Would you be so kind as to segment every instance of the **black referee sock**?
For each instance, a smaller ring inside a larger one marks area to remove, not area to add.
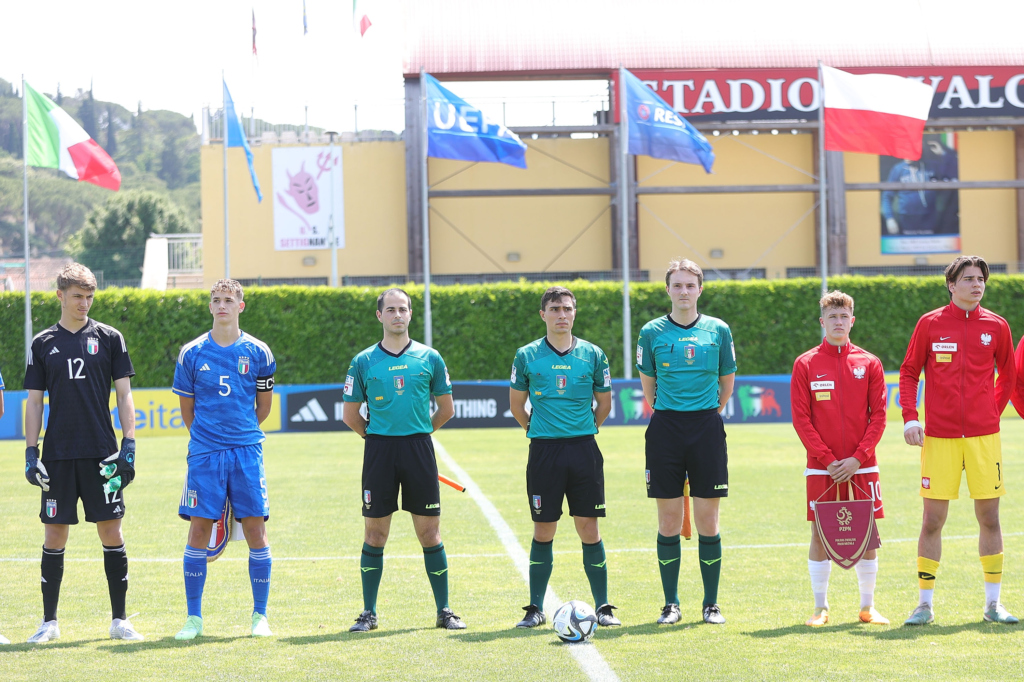
[[[56,620],[61,585],[64,569],[64,549],[49,549],[44,546],[42,551],[41,572],[41,587],[43,596],[44,616],[44,621],[51,621]]]
[[[114,547],[103,545],[104,566],[107,580],[113,619],[127,619],[125,604],[128,587],[128,561],[125,547],[123,543],[122,545]]]

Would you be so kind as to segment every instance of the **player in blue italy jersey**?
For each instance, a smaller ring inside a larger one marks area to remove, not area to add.
[[[349,631],[366,632],[377,628],[376,600],[383,568],[383,550],[389,534],[392,515],[397,509],[400,487],[403,510],[410,512],[417,537],[423,549],[425,565],[436,606],[436,628],[465,629],[465,624],[451,611],[448,601],[448,564],[440,533],[440,499],[438,474],[431,435],[454,415],[452,388],[444,361],[437,351],[410,339],[408,329],[412,314],[410,296],[401,289],[388,289],[377,298],[377,317],[383,327],[383,340],[358,354],[352,361],[345,380],[343,421],[365,440],[362,476],[362,510],[365,532],[360,565],[364,608]],[[437,411],[430,415],[430,396],[435,396]],[[360,412],[362,402],[367,405],[368,421]]]
[[[553,566],[553,541],[562,511],[563,498],[567,498],[577,533],[582,541],[584,571],[589,580],[599,622],[603,626],[621,625],[608,601],[606,556],[597,521],[605,515],[603,458],[594,436],[611,410],[611,378],[607,357],[600,348],[571,334],[576,312],[576,300],[571,291],[563,287],[551,287],[542,296],[540,314],[546,325],[546,336],[518,349],[513,364],[510,383],[510,410],[530,439],[527,473],[527,493],[534,524],[534,534],[530,555],[529,577],[531,601],[517,627],[531,628],[545,623],[544,599]],[[531,413],[525,411],[528,399],[532,407]]]
[[[699,539],[698,553],[704,590],[703,621],[717,625],[725,622],[717,601],[722,554],[719,530],[719,500],[728,495],[728,460],[724,424],[720,414],[731,396],[736,369],[732,333],[724,321],[698,313],[697,302],[702,292],[703,272],[694,262],[685,259],[671,262],[666,274],[666,291],[673,307],[670,314],[647,323],[640,332],[636,358],[644,395],[654,410],[646,435],[646,479],[649,498],[657,499],[659,529],[657,551],[666,604],[657,622],[670,625],[680,620],[678,580],[681,551],[679,538],[683,520],[684,486],[689,479],[694,521]]]
[[[242,287],[236,280],[220,280],[212,287],[209,308],[213,318],[213,329],[183,346],[179,354],[172,389],[179,396],[182,418],[190,433],[187,475],[178,514],[191,523],[184,555],[184,573],[188,618],[175,639],[190,640],[203,634],[202,599],[207,570],[207,546],[215,521],[221,517],[226,498],[230,499],[234,517],[240,521],[249,547],[249,572],[253,593],[252,636],[271,636],[266,614],[271,574],[271,555],[265,524],[270,512],[261,446],[265,437],[259,426],[271,412],[276,361],[267,344],[240,330],[238,317],[245,307]]]

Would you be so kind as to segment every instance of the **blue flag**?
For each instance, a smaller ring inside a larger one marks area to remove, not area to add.
[[[244,132],[226,83],[222,81],[224,90],[225,122],[225,135],[227,147],[242,147],[245,153],[254,188],[259,202],[262,202],[262,194],[259,182],[253,164],[253,155]]]
[[[497,162],[526,169],[525,154],[527,147],[518,137],[503,125],[489,120],[483,113],[440,85],[438,81],[428,74],[424,74],[427,97],[428,156],[432,157],[479,162]]]
[[[630,154],[642,155],[700,165],[710,174],[715,158],[714,152],[708,140],[684,118],[680,116],[659,96],[628,70],[623,69],[620,73],[624,74],[628,133],[628,150]]]

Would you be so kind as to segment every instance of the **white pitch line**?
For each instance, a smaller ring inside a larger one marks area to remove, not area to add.
[[[352,561],[361,560],[359,555],[347,556],[301,557],[273,557],[274,561],[283,562]],[[724,545],[723,550],[798,548],[808,547],[806,542],[795,543]],[[447,554],[448,558],[470,559],[487,558],[506,558],[508,553],[478,553],[476,554]],[[130,557],[131,562],[146,563],[182,563],[182,557],[168,558],[152,558]],[[655,553],[655,548],[637,548],[606,549],[607,554],[626,553]],[[35,562],[40,561],[40,557],[0,557],[0,563]],[[414,555],[388,555],[388,560],[422,560],[422,554]],[[100,557],[89,557],[79,558],[67,557],[64,562],[100,562],[104,560]],[[944,541],[977,539],[977,535],[943,536]],[[918,542],[918,537],[910,538],[884,539],[884,543],[899,543]],[[222,555],[217,562],[248,561],[248,557],[227,557]],[[578,554],[577,550],[557,550],[553,554]],[[1024,535],[1024,532],[1003,533],[1004,538]],[[698,551],[696,546],[683,546],[681,551]]]
[[[529,584],[529,557],[518,541],[512,530],[496,508],[470,477],[449,454],[437,438],[433,439],[436,454],[464,486],[472,499],[477,503],[488,522],[497,535],[516,568],[526,583]],[[568,645],[568,649],[586,676],[594,682],[619,682],[619,678],[593,644],[588,642],[584,644]],[[544,609],[552,613],[562,603],[549,585],[546,591]]]

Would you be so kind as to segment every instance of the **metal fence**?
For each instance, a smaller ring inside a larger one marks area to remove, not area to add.
[[[848,275],[853,275],[870,277],[875,276],[916,276],[943,275],[946,264],[936,265],[878,266],[850,266],[839,272],[829,272],[829,276]],[[813,277],[820,278],[820,270],[816,267],[794,267],[786,269],[786,278],[792,278]],[[1007,263],[989,263],[990,274],[1006,274],[1010,271]],[[1024,264],[1018,264],[1016,272],[1024,272]]]
[[[201,273],[203,268],[202,253],[202,233],[187,233],[179,234],[157,235],[168,238],[168,265],[170,274],[186,274]]]

